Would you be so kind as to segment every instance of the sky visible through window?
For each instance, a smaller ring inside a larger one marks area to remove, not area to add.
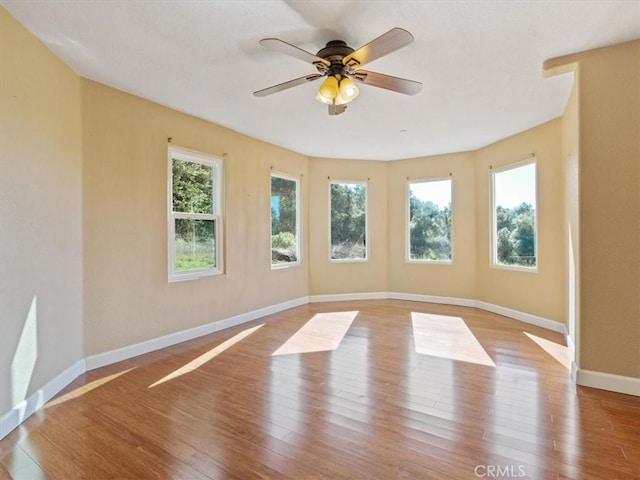
[[[518,206],[524,202],[535,206],[535,192],[536,188],[535,183],[535,164],[531,163],[522,167],[496,173],[495,176],[495,200],[497,205],[507,208],[513,208]],[[430,181],[411,183],[411,190],[414,195],[421,200],[425,201],[427,200],[432,202],[441,208],[449,205],[451,198],[451,192],[449,180],[440,180],[436,181]]]
[[[429,201],[435,204],[440,208],[449,206],[452,194],[450,181],[450,179],[442,180],[428,181],[417,183],[411,183],[410,187],[413,194],[421,201]]]
[[[508,170],[503,172],[499,172],[494,175],[495,183],[494,193],[496,206],[500,206],[506,208],[513,208],[519,206],[522,202],[527,203],[535,207],[535,192],[536,188],[535,175],[535,164],[532,163],[521,167]]]

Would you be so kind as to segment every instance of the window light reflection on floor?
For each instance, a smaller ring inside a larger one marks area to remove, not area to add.
[[[260,325],[244,330],[208,351],[154,383],[147,388],[151,388],[170,380],[174,379],[197,369],[214,358],[215,357],[261,328],[265,324],[260,324]]]
[[[331,351],[337,349],[359,311],[349,311],[347,312],[339,312],[319,313],[315,315],[280,347],[271,356],[291,354],[296,354],[326,351]]]
[[[567,369],[571,369],[571,359],[568,347],[526,332],[522,332],[535,343],[564,367]]]
[[[53,399],[45,404],[45,408],[47,408],[78,398],[119,377],[135,369],[135,366],[126,370],[109,375],[92,381],[65,394]]]
[[[422,313],[411,312],[416,353],[454,360],[495,367],[496,365],[466,324],[462,318]]]

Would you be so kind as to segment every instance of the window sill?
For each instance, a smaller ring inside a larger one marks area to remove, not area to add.
[[[218,270],[214,271],[199,271],[181,275],[170,276],[168,280],[169,283],[178,283],[186,281],[195,280],[212,277],[224,275],[224,272]]]
[[[490,267],[497,270],[501,270],[521,272],[530,273],[538,273],[538,266],[532,267],[528,267],[516,266],[496,264],[492,264]]]
[[[408,259],[407,258],[406,263],[412,264],[425,265],[453,265],[453,260],[422,260],[412,259]]]
[[[271,266],[271,270],[283,270],[297,267],[301,265],[301,262],[289,262],[291,263],[273,264]]]

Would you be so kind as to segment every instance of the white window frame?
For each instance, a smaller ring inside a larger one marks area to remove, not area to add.
[[[330,179],[328,183],[328,219],[329,223],[328,234],[328,257],[330,262],[335,263],[361,263],[369,261],[369,243],[370,239],[368,226],[369,222],[368,202],[369,194],[369,180],[344,180]],[[344,259],[335,259],[331,258],[332,242],[331,236],[332,232],[331,221],[331,185],[334,184],[364,185],[366,189],[365,196],[365,247],[364,258]]]
[[[270,263],[273,270],[287,268],[298,266],[301,264],[301,231],[301,217],[300,213],[301,205],[301,200],[300,196],[301,192],[300,187],[300,179],[296,176],[276,171],[272,171],[269,180],[270,184],[269,209],[270,229],[271,235],[269,239],[270,248],[272,248],[271,239],[273,232],[271,228],[272,224],[271,211],[271,201],[272,195],[271,186],[272,178],[275,177],[284,179],[294,181],[296,186],[296,220],[296,255],[297,261],[277,264]],[[269,256],[270,262],[272,262],[271,255]]]
[[[516,271],[532,273],[537,273],[540,261],[538,246],[538,199],[539,195],[538,182],[538,166],[536,157],[532,157],[525,160],[497,167],[490,167],[489,173],[490,189],[490,206],[491,210],[490,217],[490,267],[496,269]],[[534,249],[536,260],[536,265],[531,267],[515,265],[507,265],[498,263],[497,248],[497,220],[495,198],[495,174],[523,167],[531,164],[535,165],[535,188],[534,243]]]
[[[169,144],[168,151],[168,191],[167,200],[168,222],[168,282],[174,282],[194,279],[209,276],[224,274],[223,247],[223,219],[222,215],[223,209],[223,159],[218,157],[180,147]],[[214,211],[210,214],[201,214],[177,212],[173,212],[173,159],[196,163],[210,167],[215,170],[215,181],[213,185],[213,199]],[[181,272],[175,272],[175,221],[178,219],[213,220],[215,225],[215,251],[216,267],[205,269],[197,269]]]
[[[453,264],[454,256],[454,200],[454,183],[452,175],[445,177],[435,177],[416,179],[408,179],[406,182],[406,213],[405,217],[406,223],[405,227],[406,237],[405,261],[408,263],[425,264],[436,264],[449,265]],[[451,238],[450,242],[451,250],[451,258],[447,260],[415,259],[411,259],[411,247],[410,224],[411,220],[410,215],[410,202],[411,184],[418,183],[424,183],[441,181],[450,180],[450,187],[451,197],[450,201],[451,207]]]

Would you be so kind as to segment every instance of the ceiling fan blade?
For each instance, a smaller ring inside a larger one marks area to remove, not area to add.
[[[420,92],[422,88],[422,83],[415,81],[368,71],[362,70],[358,70],[353,74],[353,79],[371,86],[377,87],[409,95],[414,95]]]
[[[358,68],[368,63],[403,47],[412,42],[414,38],[411,33],[403,29],[397,27],[392,29],[368,43],[344,58],[343,64],[354,68]]]
[[[285,90],[302,84],[316,80],[324,76],[320,74],[311,74],[279,84],[254,92],[253,95],[257,97],[262,97]]]
[[[328,67],[332,64],[328,61],[316,55],[306,51],[298,47],[276,38],[266,38],[259,41],[259,44],[267,48],[299,59],[305,62],[313,64],[320,63]]]

